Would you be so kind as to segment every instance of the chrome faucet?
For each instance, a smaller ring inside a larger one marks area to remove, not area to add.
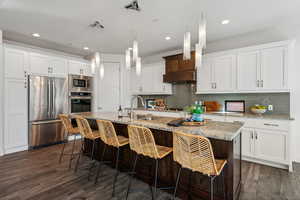
[[[133,118],[133,102],[136,98],[137,100],[137,102],[139,98],[141,102],[141,103],[144,107],[146,110],[146,105],[142,97],[138,95],[134,95],[133,97],[132,95],[131,102],[130,117],[131,121]]]

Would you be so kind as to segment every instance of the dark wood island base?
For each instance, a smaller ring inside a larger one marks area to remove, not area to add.
[[[226,198],[228,200],[237,200],[239,197],[241,185],[241,134],[238,134],[232,141],[228,141],[215,139],[210,139],[214,152],[215,157],[221,159],[227,159],[228,162],[224,170]],[[178,188],[177,197],[184,199],[209,199],[209,178],[196,172],[193,172],[187,169],[183,169]],[[158,184],[159,186],[174,186],[179,166],[176,162],[173,161],[173,155],[171,154],[166,158],[159,161]],[[146,157],[140,157],[137,164],[135,177],[149,184],[153,184],[152,179],[154,176],[154,160]],[[156,143],[160,145],[171,147],[173,146],[173,137],[172,132],[165,131],[154,129],[150,129],[153,133]],[[121,162],[120,160],[121,171],[129,171],[132,167],[135,153],[129,149],[128,145],[122,151],[120,156]],[[214,185],[214,200],[223,199],[223,185],[221,176],[216,178]],[[126,124],[113,123],[118,134],[128,137],[127,128]],[[95,149],[95,158],[99,161],[103,148],[103,141],[98,140]],[[111,161],[115,159],[116,150],[111,147],[106,151],[105,160]],[[91,141],[85,140],[85,147],[86,151],[91,151],[92,147]],[[97,129],[95,120],[90,120],[92,128]],[[172,189],[170,192],[173,193]]]

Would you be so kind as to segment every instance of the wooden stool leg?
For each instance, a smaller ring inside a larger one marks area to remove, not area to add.
[[[131,185],[132,179],[135,172],[135,170],[138,158],[138,154],[136,154],[136,155],[133,166],[132,173],[131,172],[129,182],[126,194],[126,200],[128,199],[128,196]]]
[[[71,166],[73,158],[74,150],[76,142],[76,134],[73,141],[72,149],[71,154],[71,155],[69,163],[69,168],[70,170]]]
[[[64,142],[61,153],[59,159],[59,163],[61,163],[64,152],[65,148],[66,142]]]
[[[223,192],[223,196],[224,200],[226,200],[227,199],[226,194],[225,178],[224,173],[224,169],[221,174],[222,178],[222,182],[223,186],[222,185]]]
[[[117,151],[116,164],[116,168],[115,166],[116,171],[115,178],[114,176],[113,189],[112,195],[114,198],[115,192],[115,186],[117,179],[117,178],[119,174],[118,166],[119,164],[119,159],[120,149],[119,147]]]
[[[178,172],[176,180],[176,184],[173,196],[173,200],[176,198],[176,194],[179,182],[182,168],[180,165],[180,168]]]
[[[158,166],[159,168],[158,164],[159,160],[157,158],[155,161],[156,168],[155,166],[155,176],[154,189],[154,193],[152,197],[153,200],[155,200],[156,199],[157,187],[158,171]]]

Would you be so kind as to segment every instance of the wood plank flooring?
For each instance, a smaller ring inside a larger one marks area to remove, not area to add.
[[[92,162],[88,158],[84,157],[77,173],[72,170],[68,170],[68,157],[65,156],[61,165],[57,162],[62,145],[56,145],[37,150],[28,151],[7,155],[0,158],[0,199],[3,200],[94,200],[110,200],[111,198],[113,176],[115,171],[111,168],[107,166],[102,167],[103,172],[97,185],[94,185],[93,176],[91,181],[87,180],[88,168]],[[285,170],[278,169],[266,166],[245,162],[243,162],[243,170],[242,168],[243,182],[242,191],[240,196],[240,200],[281,200],[285,199],[292,200],[300,200],[300,164],[295,164],[295,173],[289,173]],[[129,198],[131,200],[151,200],[151,193],[148,185],[136,179],[133,183]],[[119,177],[116,187],[116,197],[112,199],[125,199],[125,194],[128,178],[126,174],[122,173]],[[170,199],[170,195],[164,192],[159,192],[158,197],[159,200],[165,200]],[[70,150],[69,146],[66,150]]]

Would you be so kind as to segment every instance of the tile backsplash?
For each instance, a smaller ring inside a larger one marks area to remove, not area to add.
[[[221,104],[223,109],[225,100],[245,100],[246,106],[246,112],[249,112],[249,107],[255,104],[269,105],[273,105],[273,109],[272,113],[277,114],[290,114],[290,93],[247,93],[239,94],[235,93],[229,94],[195,94],[196,85],[192,84],[173,84],[173,95],[167,96],[159,96],[155,95],[147,96],[142,96],[145,98],[164,98],[169,108],[182,108],[188,105],[190,105],[199,100],[204,101],[216,101]]]

